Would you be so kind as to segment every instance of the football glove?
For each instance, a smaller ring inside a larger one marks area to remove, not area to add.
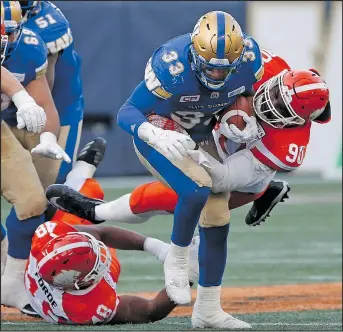
[[[242,116],[243,119],[246,123],[244,130],[238,129],[236,125],[232,124],[228,124],[227,122],[220,123],[219,128],[220,133],[229,139],[236,143],[248,143],[257,138],[258,130],[255,116],[249,116],[244,112],[237,109],[238,115]]]
[[[27,131],[35,133],[40,133],[44,129],[46,121],[46,115],[44,109],[38,105],[32,97],[24,90],[20,90],[20,91],[16,93],[12,96],[12,100],[17,108],[16,117],[17,115],[17,128],[22,129],[26,127]]]
[[[161,150],[164,155],[170,160],[177,159],[182,160],[184,156],[188,155],[187,150],[193,150],[196,145],[194,141],[188,136],[184,134],[174,131],[166,130],[156,127],[148,122],[145,122],[139,126],[138,130],[138,134],[139,138],[157,149]]]
[[[31,151],[32,154],[37,154],[44,157],[52,159],[62,159],[66,162],[70,164],[71,160],[65,151],[57,144],[57,140],[55,135],[53,133],[49,132],[45,132],[40,135],[40,143],[34,148]]]

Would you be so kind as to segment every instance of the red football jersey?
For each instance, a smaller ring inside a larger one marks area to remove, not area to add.
[[[259,139],[249,147],[254,156],[262,163],[271,168],[278,171],[292,171],[301,165],[305,156],[306,150],[310,137],[311,122],[304,124],[306,125],[289,128],[276,129],[261,120],[257,119],[258,133]],[[264,73],[260,81],[254,84],[254,89],[256,92],[259,86],[285,69],[290,69],[289,65],[283,59],[268,51],[263,50],[261,51],[264,63]],[[227,139],[223,136],[215,138],[217,147],[230,155],[245,146],[236,144]]]
[[[301,165],[304,159],[307,147],[310,137],[311,122],[306,123],[305,125],[288,128],[277,129],[270,126],[266,123],[262,121],[258,121],[259,140],[255,143],[253,148],[249,148],[253,154],[259,161],[273,169],[279,171],[292,171]],[[264,63],[264,74],[261,80],[253,85],[256,92],[258,87],[265,82],[285,69],[290,69],[289,65],[281,58],[265,50],[261,51]]]
[[[46,243],[57,236],[70,232],[77,232],[75,228],[65,223],[51,221],[53,222],[46,222],[37,228],[33,237],[30,255],[25,273],[25,286],[30,303],[35,310],[46,320],[53,323],[64,324],[88,324],[105,323],[111,320],[114,316],[119,302],[119,298],[117,294],[116,287],[120,271],[120,264],[113,251],[112,253],[112,261],[109,272],[96,284],[88,288],[79,290],[65,291],[54,287],[46,283],[40,276],[37,271],[37,260],[38,254]]]

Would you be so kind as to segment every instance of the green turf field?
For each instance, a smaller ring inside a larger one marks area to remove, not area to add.
[[[267,220],[266,224],[256,227],[246,227],[244,220],[248,207],[243,207],[233,211],[228,246],[228,262],[223,281],[223,286],[242,286],[334,282],[342,281],[342,200],[341,183],[324,183],[320,184],[293,185],[289,201],[278,205]],[[342,330],[342,311],[319,311],[285,312],[242,315],[237,315],[252,324],[255,330]],[[161,289],[164,283],[162,267],[155,258],[145,253],[135,252],[118,252],[122,265],[122,272],[118,288],[118,292],[155,291]],[[141,326],[109,327],[77,327],[54,326],[53,330],[103,330],[108,329],[117,330],[188,330],[190,326],[190,318],[168,318],[158,323]],[[172,216],[162,216],[140,225],[119,225],[169,242],[172,223]],[[36,324],[30,323],[2,322],[2,330],[50,330],[50,325],[40,322]],[[111,200],[131,190],[107,189],[105,199]],[[9,205],[2,200],[2,221],[8,211]]]

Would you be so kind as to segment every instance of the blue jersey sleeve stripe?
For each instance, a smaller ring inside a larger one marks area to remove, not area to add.
[[[218,13],[217,14],[217,29],[218,33],[217,50],[217,58],[222,59],[224,58],[225,54],[225,18],[224,13],[220,12]]]
[[[5,12],[4,13],[4,20],[7,21],[11,20],[12,19],[11,10],[10,1],[3,1],[3,7]]]

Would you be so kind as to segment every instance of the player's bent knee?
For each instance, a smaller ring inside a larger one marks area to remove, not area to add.
[[[91,178],[87,178],[85,182],[79,192],[86,196],[92,198],[104,200],[104,192],[101,186],[95,179]]]
[[[14,206],[18,219],[21,220],[27,219],[33,217],[38,216],[44,213],[46,206],[47,201],[43,193],[41,194],[43,195],[35,195],[33,198],[32,196],[25,199],[21,199],[15,202],[14,201]]]
[[[173,212],[177,203],[178,197],[175,191],[159,182],[153,182],[145,184],[139,186],[132,191],[129,201],[130,207],[133,213],[144,213],[150,211],[157,211],[155,210]]]
[[[228,202],[230,194],[225,192],[216,194],[211,192],[203,209],[200,216],[199,222],[200,226],[205,227],[220,227],[225,225],[229,223],[230,219],[230,211],[228,206]]]

